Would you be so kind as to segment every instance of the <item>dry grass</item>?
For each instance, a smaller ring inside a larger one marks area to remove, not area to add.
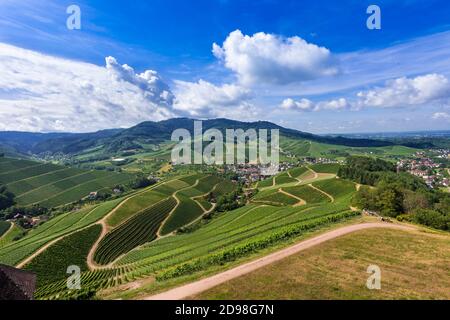
[[[403,231],[383,229],[379,230],[367,230],[347,235],[320,245],[239,278],[235,279],[201,294],[195,299],[450,299],[450,235],[441,233],[426,233],[422,231]],[[368,266],[373,264],[378,265],[381,269],[381,290],[370,290],[366,288],[366,282],[369,275],[366,271]]]

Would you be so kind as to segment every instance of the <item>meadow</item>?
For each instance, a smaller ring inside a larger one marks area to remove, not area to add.
[[[450,247],[450,235],[442,233],[439,234],[419,231],[403,231],[384,229],[377,230],[364,230],[329,241],[264,267],[249,274],[232,280],[193,297],[195,299],[237,299],[241,300],[252,299],[260,300],[275,299],[321,299],[332,300],[341,299],[450,299],[450,279],[449,275]],[[382,271],[381,290],[369,290],[366,286],[368,265],[375,262]]]

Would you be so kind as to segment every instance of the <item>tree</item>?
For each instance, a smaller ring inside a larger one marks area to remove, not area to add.
[[[14,194],[8,191],[7,190],[5,186],[0,186],[0,210],[2,210],[12,206],[14,203]]]

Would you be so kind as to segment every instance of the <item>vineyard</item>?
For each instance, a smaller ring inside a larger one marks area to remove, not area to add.
[[[326,180],[320,181],[313,183],[314,186],[322,190],[336,198],[346,196],[356,191],[356,187],[354,183],[350,181],[339,179],[329,179],[331,180]]]
[[[303,186],[285,187],[281,188],[288,193],[296,196],[304,200],[308,203],[314,203],[329,202],[330,200],[327,196],[320,192],[314,189],[307,185],[301,185]]]
[[[0,263],[15,265],[43,246],[51,241],[90,225],[99,220],[116,206],[120,200],[110,201],[98,206],[85,208],[75,212],[69,212],[58,216],[54,218],[30,232],[24,237],[18,241],[14,241],[0,248]]]
[[[258,203],[264,203],[278,206],[289,205],[293,205],[299,202],[299,200],[295,199],[295,198],[285,194],[277,191],[278,190],[271,190],[271,192],[267,194],[259,194],[254,198],[253,202]]]
[[[152,240],[156,238],[158,229],[163,221],[176,205],[176,201],[172,196],[167,199],[162,201],[147,209],[138,213],[134,216],[109,233],[100,241],[99,246],[95,253],[94,258],[95,261],[100,264],[107,264],[113,261],[122,254],[126,253],[136,247]]]
[[[161,234],[165,235],[177,230],[178,229],[191,222],[197,218],[204,213],[200,206],[193,200],[183,195],[178,195],[180,202],[178,206],[172,214],[164,224],[161,230]]]
[[[90,192],[110,189],[117,184],[125,184],[131,181],[134,176],[127,174],[104,171],[89,171],[46,163],[42,163],[25,160],[7,159],[3,157],[0,161],[1,172],[0,177],[0,184],[5,184],[8,190],[15,195],[15,201],[22,206],[26,206],[37,204],[46,207],[54,207],[73,202],[87,196]]]
[[[26,265],[24,269],[34,272],[37,276],[37,285],[40,286],[54,282],[67,277],[67,267],[73,265],[79,266],[81,271],[87,271],[88,267],[86,261],[89,250],[99,236],[101,231],[101,226],[97,224],[86,229],[79,231],[68,236],[59,241],[50,247]]]
[[[39,280],[36,297],[40,299],[63,299],[86,297],[101,290],[149,277],[156,278],[155,288],[171,279],[197,273],[238,260],[279,243],[332,223],[350,218],[358,214],[349,209],[349,197],[355,190],[354,183],[325,176],[313,179],[315,173],[304,167],[298,167],[275,177],[277,186],[272,188],[273,179],[268,179],[269,188],[259,191],[250,203],[238,209],[221,213],[216,212],[213,219],[202,221],[202,225],[192,231],[172,234],[179,229],[202,217],[205,212],[214,208],[203,196],[211,192],[217,196],[236,191],[236,184],[215,175],[196,174],[174,178],[137,192],[130,196],[57,216],[29,233],[23,238],[0,247],[0,263],[16,265],[47,244],[53,243],[41,253],[26,263],[25,268],[37,272]],[[67,265],[79,265],[82,271],[83,290],[77,292],[67,291],[65,281]],[[93,254],[93,261],[103,268],[88,268],[87,256],[95,242],[99,242]],[[294,179],[305,176],[309,179],[305,182]],[[332,203],[326,193],[337,199]],[[99,239],[102,227],[106,235]],[[314,188],[306,183],[313,183]]]

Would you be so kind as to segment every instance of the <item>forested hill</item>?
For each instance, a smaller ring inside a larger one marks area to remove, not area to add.
[[[176,129],[183,128],[193,132],[195,119],[183,118],[175,118],[159,122],[147,121],[127,129],[116,129],[104,130],[93,133],[40,133],[18,132],[0,132],[0,145],[11,148],[20,153],[31,153],[38,154],[47,152],[52,153],[60,152],[67,154],[74,154],[100,145],[110,152],[135,148],[139,148],[139,143],[158,144],[170,140],[172,132]],[[228,129],[279,129],[281,135],[290,138],[308,140],[323,143],[355,147],[376,147],[394,145],[390,142],[368,139],[357,139],[341,137],[333,137],[321,136],[282,127],[268,121],[244,122],[226,119],[203,120],[203,130],[214,128],[224,131]]]

